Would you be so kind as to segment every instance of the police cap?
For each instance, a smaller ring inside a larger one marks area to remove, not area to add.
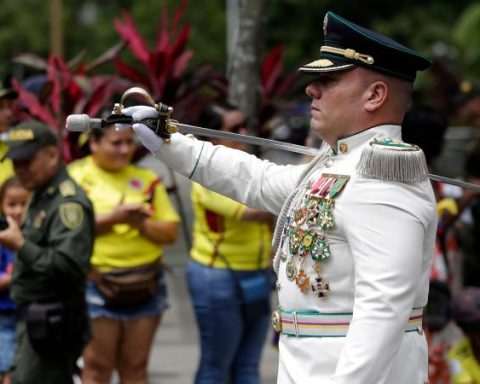
[[[49,126],[34,120],[23,122],[9,130],[7,133],[7,142],[9,146],[9,149],[3,158],[9,158],[13,160],[27,160],[34,156],[38,150],[44,147],[57,145],[57,137]]]
[[[300,72],[314,74],[344,70],[359,66],[401,78],[410,82],[415,80],[416,72],[427,69],[431,64],[431,60],[387,37],[351,22],[330,11],[325,16],[323,25],[324,43],[321,47],[318,59],[299,68]]]

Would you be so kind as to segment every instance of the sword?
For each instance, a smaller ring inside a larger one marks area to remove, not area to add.
[[[253,145],[291,152],[305,155],[314,156],[319,153],[319,149],[304,146],[290,143],[277,141],[275,140],[229,132],[214,130],[197,126],[175,122],[179,132],[183,134],[190,134],[212,138],[229,140]]]
[[[77,115],[68,115],[66,122],[66,128],[71,131],[79,131],[84,132],[91,128],[101,128],[113,124],[133,124],[132,118],[121,114],[124,99],[133,94],[142,95],[149,104],[156,108],[158,114],[158,118],[150,118],[144,119],[138,122],[145,124],[164,140],[167,144],[170,142],[170,134],[177,132],[184,134],[190,134],[213,138],[223,139],[280,150],[312,156],[318,155],[319,149],[304,146],[275,140],[246,135],[239,134],[200,127],[194,125],[184,124],[170,118],[173,108],[161,103],[155,103],[149,93],[142,88],[138,87],[132,87],[123,93],[120,103],[115,104],[111,115],[106,119],[100,119],[90,118],[87,114]],[[463,189],[469,189],[480,192],[480,185],[475,184],[447,177],[434,174],[429,174],[429,179],[460,187]]]
[[[314,156],[319,153],[319,149],[305,146],[258,137],[210,129],[188,124],[179,123],[171,120],[170,124],[175,126],[180,133],[185,134],[190,134],[212,138],[229,140],[253,145],[305,155]],[[85,115],[68,115],[66,127],[69,131],[86,131],[92,126],[98,129],[113,123],[105,121],[104,125],[97,124],[93,121],[101,119],[92,119]],[[480,192],[480,185],[478,185],[444,176],[433,174],[429,174],[429,179],[457,186],[463,189],[471,189]],[[124,120],[117,117],[116,123],[131,124],[133,121],[128,117]],[[89,122],[85,124],[82,121],[80,129],[78,121],[87,119]],[[147,125],[151,127],[151,121],[140,121]],[[84,128],[87,124],[88,128]]]
[[[305,155],[314,156],[319,153],[319,149],[304,146],[290,143],[252,136],[233,133],[231,132],[219,131],[200,127],[193,125],[179,123],[175,122],[179,132],[183,134],[191,134],[213,138],[224,139],[259,146],[291,152]],[[457,186],[464,189],[471,189],[480,192],[480,185],[478,185],[463,181],[454,179],[444,176],[433,174],[429,174],[429,179]]]

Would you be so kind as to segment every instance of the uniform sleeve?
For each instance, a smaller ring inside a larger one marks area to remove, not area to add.
[[[290,192],[295,188],[306,165],[278,165],[266,160],[262,160],[245,152],[221,146],[215,146],[209,142],[190,139],[177,133],[172,135],[172,143],[164,146],[154,155],[172,169],[199,183],[209,189],[222,194],[253,208],[268,211],[274,214],[278,214]]]
[[[45,276],[45,279],[61,279],[70,284],[75,284],[79,281],[83,281],[89,269],[94,237],[94,229],[93,212],[91,208],[77,202],[69,201],[59,205],[46,224],[48,232],[45,244],[41,246],[30,240],[26,239],[25,243],[18,251],[17,256],[23,263],[36,272]]]
[[[153,200],[153,207],[154,211],[153,218],[158,221],[171,222],[180,222],[180,218],[178,214],[172,204],[170,200],[167,192],[164,186],[160,183],[156,183],[154,191]]]
[[[369,383],[385,383],[391,370],[394,357],[399,350],[406,326],[413,307],[419,302],[425,306],[428,292],[428,272],[431,255],[425,255],[425,244],[434,241],[435,205],[422,194],[422,189],[396,183],[386,183],[376,180],[358,179],[350,192],[350,197],[340,214],[345,226],[345,234],[352,255],[354,266],[354,298],[353,317],[332,382],[336,384]]]
[[[229,198],[207,189],[202,187],[198,184],[194,184],[192,188],[193,188],[194,197],[195,201],[206,209],[219,215],[226,218],[239,220],[246,208],[246,206]]]

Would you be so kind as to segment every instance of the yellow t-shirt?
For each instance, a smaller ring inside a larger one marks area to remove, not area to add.
[[[95,213],[110,213],[118,203],[143,203],[151,209],[153,219],[168,222],[180,222],[179,217],[172,205],[165,189],[153,171],[130,165],[118,172],[107,172],[96,165],[90,156],[71,163],[68,167],[70,175],[86,192],[93,204]],[[127,224],[117,224],[112,227],[112,231],[96,237],[91,261],[92,265],[102,270],[133,267],[153,262],[164,254],[161,246],[152,242],[141,235],[137,229]]]
[[[193,245],[191,251],[191,257],[196,261],[205,265],[210,265],[217,268],[230,268],[236,270],[254,270],[267,268],[270,262],[272,234],[270,228],[267,224],[253,221],[239,221],[246,207],[240,203],[193,183],[191,197],[195,216],[193,232]]]
[[[480,366],[475,357],[470,342],[467,338],[464,338],[448,352],[448,359],[451,375],[451,384],[480,384]]]
[[[0,161],[0,186],[9,178],[13,176],[14,176],[14,171],[12,161],[9,159],[5,159],[2,161]],[[6,143],[0,142],[0,158],[1,160],[8,150],[8,146]]]

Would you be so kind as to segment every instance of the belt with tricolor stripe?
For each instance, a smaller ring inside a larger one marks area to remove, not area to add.
[[[352,313],[324,313],[313,311],[284,311],[279,307],[272,312],[272,323],[274,330],[283,334],[299,337],[345,337],[352,319]],[[416,332],[423,334],[422,326],[423,308],[414,308],[411,313],[405,328],[405,332]]]

